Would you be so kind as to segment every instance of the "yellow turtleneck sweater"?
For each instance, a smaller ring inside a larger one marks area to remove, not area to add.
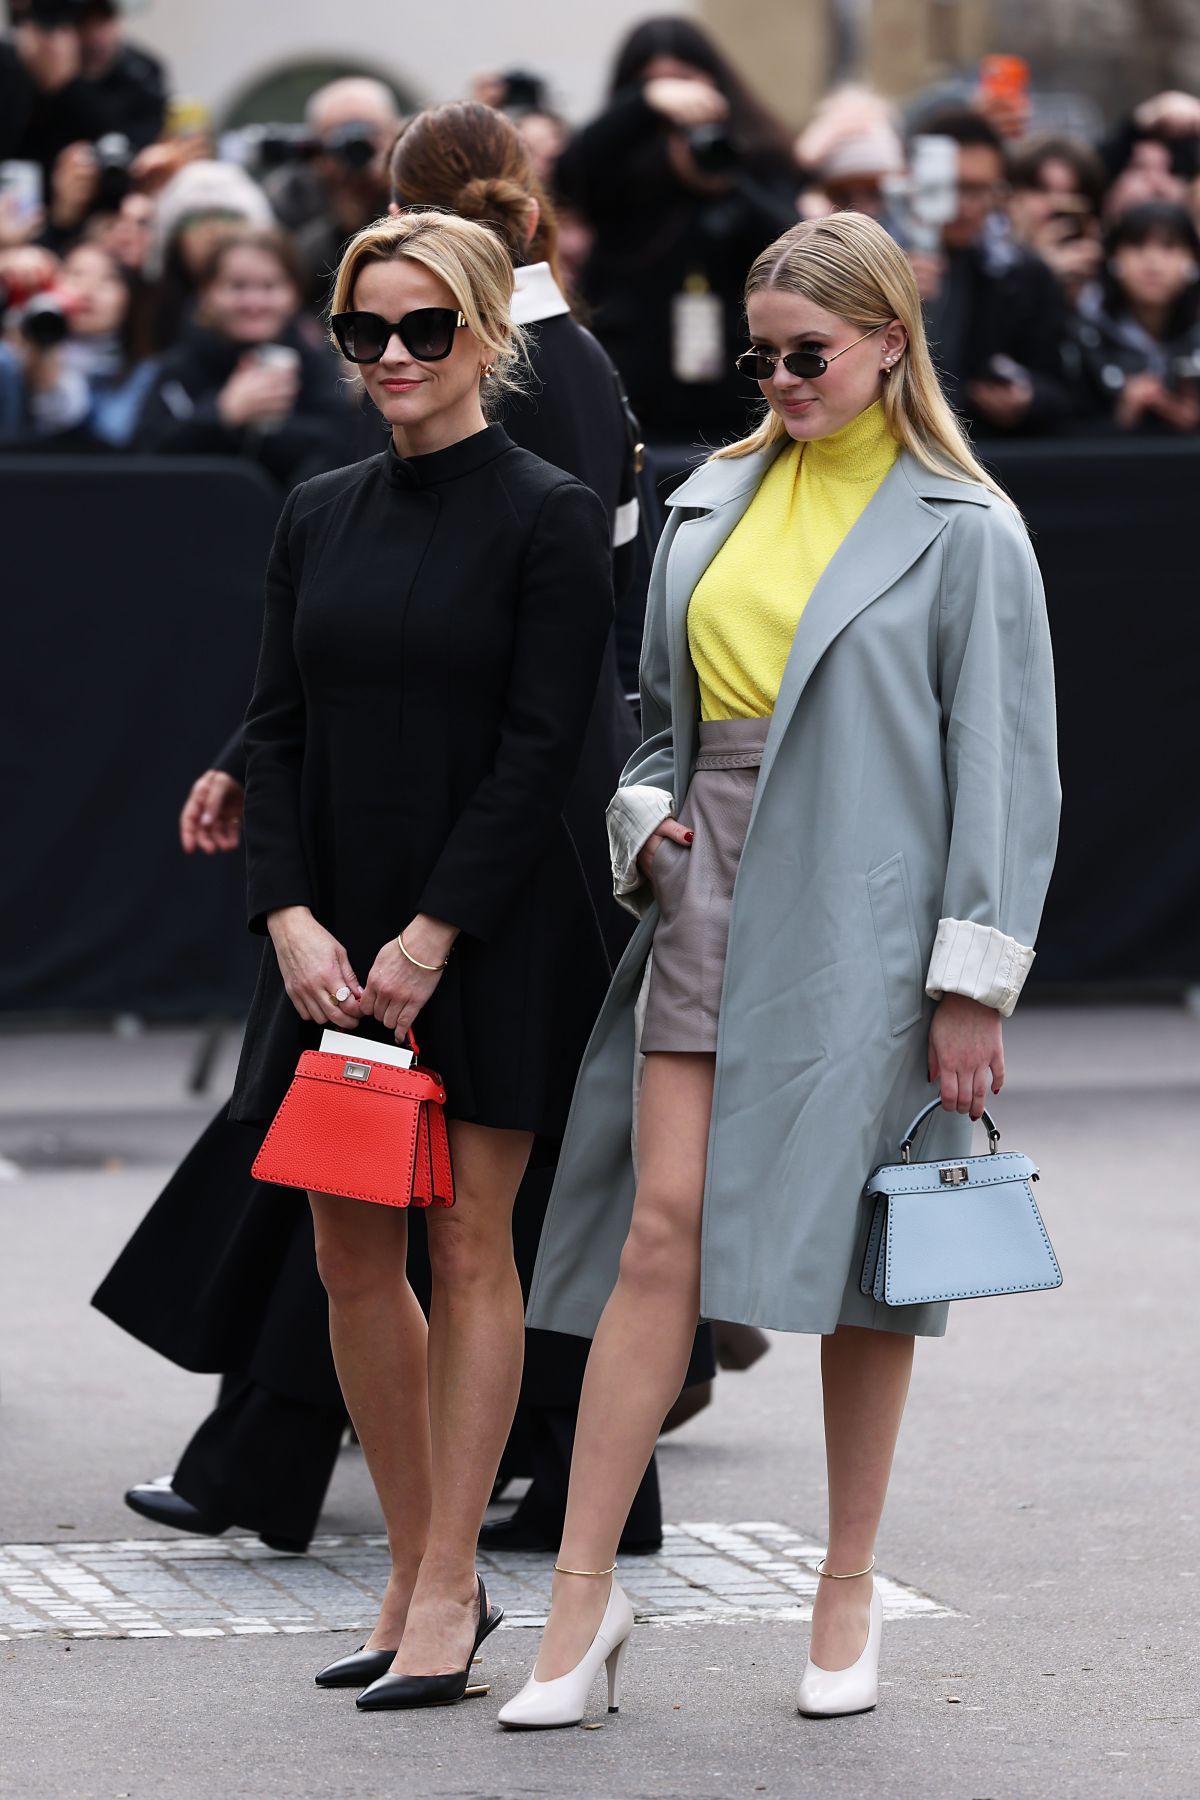
[[[788,445],[770,465],[744,515],[709,564],[693,591],[688,610],[689,649],[699,678],[702,717],[705,721],[771,715],[800,615],[821,574],[896,460],[900,447],[887,428],[882,402],[875,402],[831,436]]]

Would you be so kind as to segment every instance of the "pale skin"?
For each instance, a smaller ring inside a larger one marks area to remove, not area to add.
[[[395,1650],[395,1673],[446,1674],[466,1667],[477,1622],[476,1540],[517,1403],[523,1352],[523,1307],[510,1236],[512,1208],[533,1144],[529,1134],[449,1120],[457,1203],[427,1213],[433,1284],[428,1328],[406,1278],[406,1222],[402,1211],[311,1193],[319,1270],[329,1296],[331,1340],[339,1381],[383,1509],[391,1554],[390,1580],[368,1647]],[[272,912],[267,922],[287,991],[301,1017],[348,1031],[374,1017],[401,1041],[440,982],[442,965],[458,934],[454,924],[422,914],[396,924],[413,959],[438,966],[418,969],[392,937],[381,946],[364,984],[359,981],[343,946],[304,906]],[[406,457],[436,451],[486,428],[478,391],[491,351],[463,327],[446,361],[418,363],[393,333],[381,363],[360,367],[369,394],[390,423],[397,451]],[[419,307],[458,307],[452,291],[421,265],[403,259],[366,266],[357,280],[352,305],[395,321]],[[214,832],[227,800],[209,772],[197,809],[215,812],[207,828]],[[352,994],[341,1006],[331,996],[344,984]]]
[[[647,1055],[639,1118],[639,1168],[634,1210],[616,1285],[600,1320],[583,1385],[559,1564],[573,1570],[604,1570],[614,1563],[621,1529],[665,1416],[682,1384],[698,1314],[701,1215],[715,1058],[706,1054],[654,1053]],[[911,1371],[914,1339],[896,1333],[841,1326],[822,1340],[821,1358],[828,1476],[828,1567],[837,1574],[867,1569],[873,1553]],[[795,295],[764,289],[749,300],[748,321],[754,347],[776,354],[811,347],[827,358],[846,350],[817,380],[794,377],[779,364],[761,391],[797,442],[828,436],[881,396],[886,367],[895,367],[908,348],[905,330],[895,318],[851,348],[869,326],[844,320]],[[1005,1077],[1000,1014],[960,995],[947,995],[935,1008],[929,1036],[929,1072],[946,1108],[979,1119],[988,1092],[999,1093]],[[577,1664],[595,1635],[608,1598],[609,1580],[555,1573],[551,1612],[534,1672],[541,1681],[562,1676]],[[856,1661],[866,1642],[871,1576],[818,1583],[809,1652],[817,1666],[835,1671]],[[688,847],[693,836],[675,820],[666,820],[643,846],[637,865],[647,879],[663,839]]]

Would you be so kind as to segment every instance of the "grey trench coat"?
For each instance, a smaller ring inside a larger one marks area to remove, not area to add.
[[[981,486],[933,474],[903,451],[818,581],[801,616],[777,697],[732,900],[703,1211],[701,1309],[705,1317],[825,1334],[841,1322],[933,1336],[945,1330],[946,1305],[888,1309],[858,1290],[868,1219],[863,1184],[931,1093],[926,1065],[932,989],[981,996],[961,948],[996,946],[1000,976],[990,1002],[1009,1012],[1028,964],[1056,849],[1059,804],[1051,651],[1041,578],[1021,519]],[[529,1325],[590,1337],[613,1286],[632,1211],[635,1008],[658,917],[651,901],[616,972],[579,1074],[529,1299]],[[620,789],[665,790],[664,809],[683,803],[697,740],[699,696],[685,631],[689,598],[699,576],[747,508],[775,450],[704,464],[676,491],[651,581],[641,675],[644,742],[623,773]],[[938,1111],[918,1157],[965,1154],[969,1120]]]

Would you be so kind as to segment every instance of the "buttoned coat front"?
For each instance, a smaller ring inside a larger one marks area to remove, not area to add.
[[[800,617],[769,729],[731,907],[703,1212],[701,1306],[703,1316],[823,1334],[841,1322],[935,1335],[945,1330],[945,1305],[888,1309],[859,1292],[868,1221],[863,1184],[928,1097],[927,1034],[934,1003],[924,989],[940,920],[964,921],[1025,947],[1033,944],[1056,847],[1059,804],[1051,653],[1041,578],[1019,515],[981,486],[934,474],[903,451],[822,575]],[[618,968],[579,1075],[530,1296],[530,1325],[591,1336],[613,1285],[632,1212],[635,1011],[658,914],[651,902]],[[747,508],[775,449],[702,465],[676,492],[651,582],[642,666],[643,740],[620,784],[665,789],[676,812],[685,795],[698,736],[699,694],[687,642],[687,605],[698,578]],[[963,1155],[970,1121],[939,1111],[916,1155]]]

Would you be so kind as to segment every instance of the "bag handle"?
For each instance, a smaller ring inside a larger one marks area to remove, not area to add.
[[[414,1064],[419,1062],[419,1048],[413,1032],[410,1026],[406,1035],[407,1045],[412,1050],[414,1058]]]
[[[926,1119],[941,1106],[940,1097],[927,1103],[914,1118],[900,1144],[900,1157],[902,1163],[907,1164],[911,1161],[910,1153],[916,1134]],[[988,1134],[990,1154],[996,1154],[1000,1138],[1000,1133],[987,1109],[982,1112],[982,1121]]]

